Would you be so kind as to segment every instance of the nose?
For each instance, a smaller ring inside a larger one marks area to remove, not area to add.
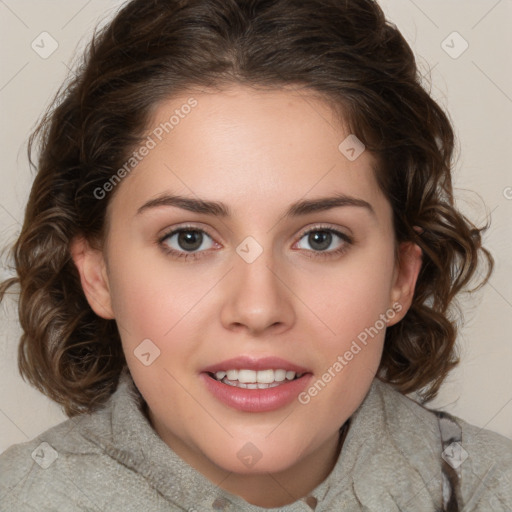
[[[223,292],[224,296],[221,314],[221,321],[224,327],[229,330],[247,331],[250,335],[261,335],[271,331],[274,335],[287,330],[295,323],[295,312],[292,301],[294,296],[287,282],[287,277],[286,273],[278,269],[272,260],[271,251],[265,251],[253,262],[249,263],[236,256],[234,267],[228,275]]]

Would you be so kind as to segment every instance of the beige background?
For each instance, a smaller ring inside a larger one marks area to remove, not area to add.
[[[422,73],[431,77],[433,96],[449,111],[458,137],[459,155],[455,170],[455,183],[460,206],[474,221],[482,222],[489,213],[493,221],[485,242],[496,258],[496,271],[490,282],[479,295],[464,301],[467,322],[459,337],[462,363],[445,384],[439,397],[432,405],[457,415],[476,425],[490,429],[512,438],[512,234],[510,223],[512,216],[512,176],[510,158],[512,127],[512,81],[509,51],[512,46],[512,0],[381,0],[381,4],[389,17],[400,29],[415,51]],[[117,0],[0,0],[1,67],[0,78],[1,135],[0,198],[0,238],[2,247],[12,242],[19,229],[32,178],[26,159],[26,142],[31,129],[65,77],[76,53],[88,40],[94,26],[124,2]],[[0,305],[0,383],[2,391],[0,399],[0,452],[12,444],[28,440],[65,418],[58,406],[25,383],[17,373],[16,354],[19,331],[14,303],[9,299]],[[31,48],[31,43],[45,37],[45,50],[52,49],[49,36],[39,36],[43,32],[49,33],[59,46],[49,57],[43,58]],[[0,277],[8,276],[8,270],[1,266]]]

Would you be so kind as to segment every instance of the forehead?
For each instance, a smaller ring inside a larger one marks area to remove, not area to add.
[[[239,86],[233,86],[221,91],[209,92],[194,90],[162,102],[155,108],[140,147],[145,145],[150,148],[141,159],[120,185],[113,202],[123,200],[123,204],[138,208],[143,202],[162,194],[170,193],[221,201],[231,204],[233,209],[261,211],[262,205],[267,209],[294,202],[301,198],[337,193],[357,196],[376,204],[384,200],[375,178],[375,159],[365,150],[356,160],[350,160],[340,148],[340,144],[351,134],[327,104],[312,93],[287,89],[260,90]]]

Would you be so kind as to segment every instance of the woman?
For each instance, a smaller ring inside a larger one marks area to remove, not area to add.
[[[24,376],[63,407],[71,418],[28,444],[11,447],[0,458],[10,469],[5,483],[6,509],[111,510],[463,510],[506,510],[511,504],[512,448],[509,440],[413,402],[403,395],[421,390],[425,402],[432,398],[455,363],[456,324],[448,308],[475,273],[480,259],[492,270],[492,258],[481,245],[480,231],[454,207],[451,183],[452,128],[444,112],[421,87],[411,49],[373,1],[133,1],[128,3],[91,44],[84,65],[40,126],[42,152],[21,235],[14,249],[18,278],[4,283],[1,292],[19,281],[21,326],[20,368]]]

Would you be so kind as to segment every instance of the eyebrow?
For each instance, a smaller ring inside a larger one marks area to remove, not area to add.
[[[231,211],[229,207],[221,202],[196,199],[175,195],[164,195],[150,200],[145,203],[137,210],[137,214],[153,208],[172,206],[196,213],[210,215],[218,217],[231,217]],[[355,207],[360,207],[365,209],[374,216],[376,215],[374,210],[371,204],[364,200],[343,194],[335,194],[337,195],[309,200],[303,200],[292,204],[285,213],[284,217],[294,217],[303,216],[311,213],[330,210],[334,208],[350,206]]]

